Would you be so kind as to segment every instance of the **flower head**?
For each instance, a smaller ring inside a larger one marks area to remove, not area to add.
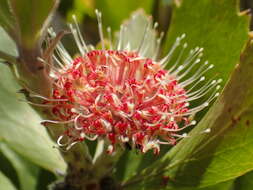
[[[64,136],[68,138],[68,146],[80,141],[87,140],[106,139],[109,144],[108,149],[109,153],[113,152],[118,146],[126,143],[132,147],[140,149],[143,153],[152,148],[156,154],[160,149],[160,144],[175,144],[177,140],[188,135],[179,132],[187,127],[197,124],[195,120],[190,119],[192,115],[206,107],[217,95],[220,80],[211,80],[205,83],[204,73],[213,67],[206,62],[202,64],[201,59],[203,48],[196,48],[190,51],[186,57],[184,52],[187,48],[187,44],[180,45],[185,35],[179,36],[170,51],[163,59],[157,59],[161,38],[156,39],[155,24],[153,28],[151,19],[146,19],[137,12],[128,23],[122,24],[117,43],[113,45],[109,28],[109,47],[106,48],[100,13],[96,11],[98,19],[98,25],[102,48],[95,50],[94,46],[89,46],[85,43],[76,22],[75,26],[69,25],[80,53],[75,59],[69,55],[61,43],[58,44],[54,57],[56,65],[52,67],[51,77],[53,81],[53,99],[47,103],[52,105],[51,113],[56,119],[56,123],[66,123],[66,132],[58,139],[58,145],[63,146],[61,141]],[[196,107],[190,109],[190,102],[205,96],[206,94],[210,94],[208,99]],[[145,26],[141,32],[136,33],[133,24],[139,20]],[[180,52],[174,64],[171,63],[171,58],[174,52],[181,48]],[[131,35],[137,35],[136,39],[131,41]],[[195,68],[195,73],[189,77],[189,73]],[[164,68],[167,64],[171,65],[168,71]],[[50,30],[51,37],[56,35]]]

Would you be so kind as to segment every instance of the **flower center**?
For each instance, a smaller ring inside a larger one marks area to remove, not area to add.
[[[75,58],[72,64],[66,66],[60,71],[55,73],[53,98],[60,101],[51,102],[54,106],[52,110],[53,115],[59,120],[64,121],[69,121],[68,128],[65,134],[73,141],[81,141],[85,139],[93,140],[98,137],[106,137],[110,143],[114,148],[118,144],[130,143],[132,147],[139,147],[143,153],[153,148],[155,152],[159,152],[159,144],[165,143],[170,144],[175,144],[176,132],[191,124],[188,119],[184,114],[188,111],[187,93],[178,83],[177,76],[173,76],[161,67],[158,62],[153,62],[151,59],[139,57],[137,53],[133,52],[106,50],[94,50],[81,57]]]

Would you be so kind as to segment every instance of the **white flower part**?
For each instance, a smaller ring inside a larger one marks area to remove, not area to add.
[[[144,153],[146,153],[148,150],[153,149],[154,149],[155,154],[156,153],[159,153],[160,152],[160,148],[158,140],[150,140],[146,138],[145,137],[144,141],[143,145],[144,144],[142,151]]]

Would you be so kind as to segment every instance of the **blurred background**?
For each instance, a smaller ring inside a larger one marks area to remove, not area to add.
[[[139,9],[143,9],[147,14],[153,16],[153,20],[159,23],[158,32],[164,31],[166,33],[168,29],[170,23],[172,10],[173,2],[172,0],[132,0],[128,1],[120,0],[72,0],[74,1],[66,0],[62,0],[60,4],[59,9],[53,20],[53,25],[56,30],[68,29],[65,22],[73,22],[72,15],[75,15],[77,18],[86,41],[91,44],[96,45],[99,41],[97,22],[95,11],[97,9],[102,12],[102,19],[104,32],[108,26],[112,29],[112,34],[119,30],[121,23],[127,20],[133,11],[135,11]],[[65,39],[65,43],[71,44],[72,38],[67,36]],[[73,53],[73,48],[69,48],[69,51]],[[177,0],[177,6],[181,1]]]

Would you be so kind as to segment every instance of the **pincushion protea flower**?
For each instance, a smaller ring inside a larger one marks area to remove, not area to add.
[[[113,44],[110,29],[108,29],[108,40],[104,39],[100,12],[96,11],[98,19],[98,25],[102,48],[98,49],[86,44],[81,34],[75,19],[75,26],[69,25],[80,54],[74,58],[69,55],[61,43],[58,44],[54,55],[55,65],[51,67],[51,78],[53,82],[53,97],[44,103],[52,105],[51,112],[56,121],[48,120],[44,122],[61,123],[66,125],[66,131],[58,140],[58,145],[69,148],[77,142],[101,138],[106,140],[108,144],[108,154],[116,151],[118,147],[126,145],[139,149],[144,153],[150,149],[159,154],[160,144],[169,144],[174,145],[179,139],[188,135],[180,133],[185,128],[196,124],[196,121],[191,119],[193,115],[207,106],[218,94],[220,80],[212,80],[205,82],[204,74],[214,66],[205,61],[202,65],[201,59],[203,48],[192,49],[186,56],[187,43],[181,45],[184,34],[177,38],[169,53],[162,59],[157,60],[161,38],[156,39],[155,29],[157,24],[152,25],[152,19],[144,19],[140,20],[145,26],[141,32],[135,33],[133,22],[138,22],[139,17],[134,14],[129,22],[123,24],[119,33],[117,43]],[[197,107],[190,108],[190,102],[203,97],[209,93],[209,97]],[[179,52],[176,60],[171,62],[175,52]],[[56,35],[51,29],[50,31],[51,38]],[[131,35],[137,35],[133,42]],[[193,75],[189,76],[192,70],[196,70]],[[170,70],[164,69],[167,64]],[[64,138],[66,143],[61,142]]]

